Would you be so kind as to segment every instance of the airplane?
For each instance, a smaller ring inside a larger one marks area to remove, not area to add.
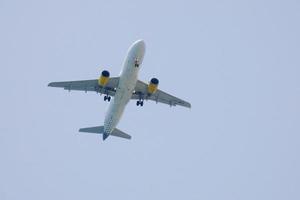
[[[156,78],[152,78],[148,84],[138,80],[138,75],[145,53],[145,42],[142,40],[138,40],[132,44],[128,50],[127,55],[124,61],[122,70],[119,77],[110,77],[110,72],[104,69],[98,79],[74,81],[54,82],[49,83],[48,86],[62,88],[69,91],[73,90],[82,91],[93,91],[104,95],[104,101],[111,102],[105,116],[104,125],[100,126],[84,128],[79,129],[79,132],[85,132],[90,133],[103,134],[103,141],[110,135],[127,139],[131,139],[131,136],[116,128],[126,106],[130,99],[137,100],[136,105],[142,107],[144,104],[144,100],[151,100],[157,103],[163,103],[173,107],[177,105],[185,107],[191,108],[191,104],[181,99],[171,95],[158,89],[159,80]],[[110,98],[114,96],[114,100]]]

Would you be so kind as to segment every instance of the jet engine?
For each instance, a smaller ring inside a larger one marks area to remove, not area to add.
[[[148,86],[148,94],[154,94],[157,90],[159,82],[160,81],[156,78],[152,78],[150,81],[149,85]]]
[[[109,80],[110,74],[107,70],[103,70],[100,77],[99,77],[98,81],[98,85],[103,87],[107,84]]]

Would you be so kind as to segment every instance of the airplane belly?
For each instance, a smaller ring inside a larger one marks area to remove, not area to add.
[[[108,111],[105,118],[104,127],[104,132],[108,134],[110,134],[116,127],[125,109],[126,105],[129,101],[131,98],[133,92],[136,85],[139,68],[135,66],[135,59],[138,58],[140,62],[142,62],[144,51],[143,47],[142,45],[141,49],[137,49],[134,47],[130,50],[126,59],[125,60],[123,69],[120,76],[119,82],[114,98],[110,104]]]
[[[110,134],[114,129],[117,125],[124,111],[127,104],[131,98],[134,87],[131,86],[131,84],[126,84],[121,82],[120,85],[122,85],[122,87],[118,87],[116,93],[116,94],[110,105],[105,119],[104,126],[104,130],[105,132]]]

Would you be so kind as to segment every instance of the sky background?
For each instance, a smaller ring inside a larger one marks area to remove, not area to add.
[[[77,200],[115,199],[134,200],[142,199],[241,200],[276,200],[283,199],[300,200],[300,78],[300,22],[300,4],[298,0],[265,0],[155,1],[37,0],[0,0],[0,166],[0,200],[72,199]],[[112,137],[103,142],[100,135],[78,133],[78,128],[102,125],[108,104],[96,93],[73,92],[69,93],[61,89],[47,87],[48,82],[98,78],[103,69],[108,69],[113,77],[119,74],[128,48],[134,41],[141,38],[146,41],[146,53],[140,73],[140,79],[147,82],[153,77],[160,78],[159,88],[184,99],[192,103],[192,109],[173,107],[147,101],[142,109],[130,101],[117,128],[133,136],[130,141]]]

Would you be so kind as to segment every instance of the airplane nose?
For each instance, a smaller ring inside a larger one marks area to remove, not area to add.
[[[138,40],[137,43],[138,45],[144,48],[145,47],[145,43],[144,40]]]
[[[145,50],[145,42],[141,39],[139,40],[137,40],[134,44],[135,47],[140,51],[144,52]]]

